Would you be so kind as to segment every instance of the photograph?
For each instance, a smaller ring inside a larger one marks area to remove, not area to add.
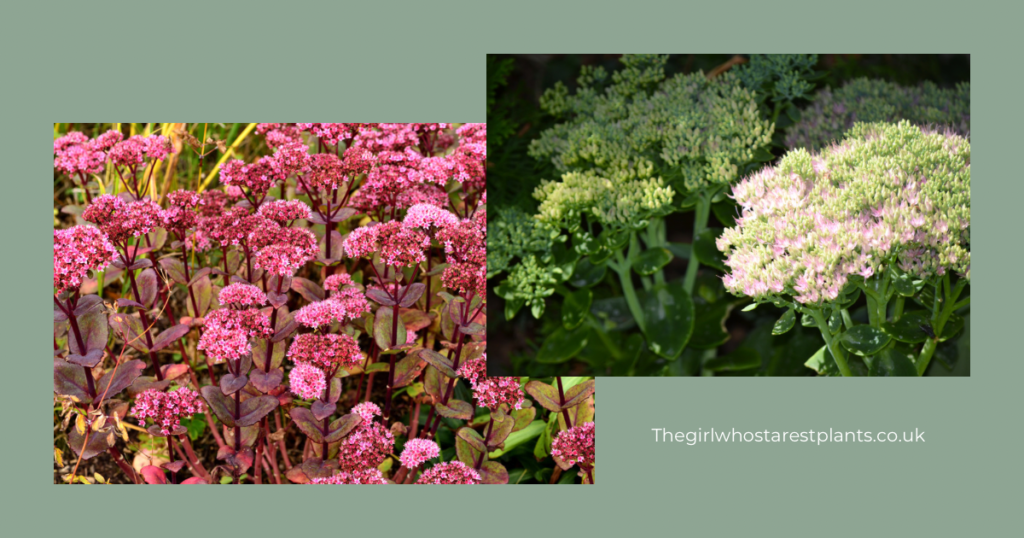
[[[487,363],[487,123],[54,123],[53,128],[53,358],[54,484],[595,484],[595,380],[592,376],[491,376]]]
[[[970,55],[844,54],[502,54],[487,57],[488,184],[491,197],[487,253],[487,284],[491,375],[698,376],[970,376]]]

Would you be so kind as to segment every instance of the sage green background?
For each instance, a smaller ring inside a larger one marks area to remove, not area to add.
[[[36,2],[0,7],[0,49],[3,59],[1,146],[4,315],[2,480],[5,534],[200,536],[227,531],[240,536],[425,534],[429,536],[559,535],[888,536],[999,536],[1019,533],[1021,503],[1021,266],[1021,67],[1018,35],[1021,9],[996,3],[860,1],[829,8],[819,1],[751,2],[554,1],[478,2],[227,2],[181,0],[142,7],[142,2]],[[354,121],[485,121],[485,53],[554,52],[970,52],[973,65],[974,134],[981,176],[974,197],[980,267],[975,268],[972,377],[956,379],[600,379],[599,483],[595,487],[373,488],[162,488],[72,488],[52,485],[48,394],[50,390],[48,277],[52,121],[318,119]],[[755,430],[857,429],[926,431],[925,444],[731,445],[655,445],[653,427]]]

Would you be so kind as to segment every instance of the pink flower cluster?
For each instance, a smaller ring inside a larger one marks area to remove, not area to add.
[[[84,226],[75,226],[67,229],[54,230],[54,283],[55,293],[59,294],[65,291],[78,289],[89,270],[103,267],[117,256],[117,251],[99,228]]]
[[[400,460],[402,465],[409,469],[414,469],[423,463],[440,455],[440,449],[436,442],[425,439],[417,438],[406,441]]]
[[[309,206],[300,200],[278,200],[262,204],[257,212],[258,215],[276,222],[282,226],[286,226],[293,221],[300,219],[309,219],[311,215],[311,210]]]
[[[193,191],[183,190],[178,190],[168,194],[169,207],[160,212],[160,217],[164,228],[183,234],[188,230],[197,226],[199,218],[196,208],[203,203],[203,199]]]
[[[347,472],[341,472],[330,477],[322,478],[314,478],[309,482],[312,484],[376,484],[383,485],[388,483],[379,469],[375,468],[369,468],[365,469],[360,469]]]
[[[263,156],[256,163],[248,164],[239,159],[230,160],[222,166],[219,172],[221,184],[239,188],[246,187],[258,199],[262,198],[277,181],[286,179],[275,164],[274,156]]]
[[[103,195],[94,199],[82,214],[82,218],[97,225],[107,236],[110,241],[116,245],[124,245],[128,239],[146,234],[161,224],[160,217],[161,207],[150,199],[128,202],[119,197],[112,195]]]
[[[853,275],[869,279],[891,263],[920,279],[943,274],[950,268],[962,273],[969,273],[969,143],[954,135],[923,132],[920,128],[904,123],[899,125],[863,124],[850,131],[842,145],[834,145],[813,156],[802,149],[789,152],[776,167],[767,167],[738,183],[732,193],[743,214],[734,228],[726,229],[716,242],[732,272],[722,279],[728,291],[757,298],[789,293],[799,303],[810,304],[835,300]]]
[[[274,332],[270,325],[269,317],[261,310],[255,308],[241,309],[222,308],[206,314],[205,325],[207,329],[215,327],[230,331],[240,332],[246,338],[270,338]]]
[[[363,292],[358,288],[347,273],[339,273],[325,279],[324,288],[330,292],[329,300],[339,304],[344,315],[341,319],[344,324],[370,311],[370,306]]]
[[[558,457],[569,465],[577,465],[585,469],[593,466],[595,461],[595,426],[594,422],[588,422],[560,432],[552,444],[551,454]]]
[[[352,412],[358,415],[362,418],[364,423],[369,423],[373,421],[374,417],[383,416],[379,406],[372,402],[363,402],[358,404],[352,408]]]
[[[219,297],[219,301],[222,306],[243,307],[253,307],[266,305],[268,300],[266,294],[259,288],[250,284],[236,282],[224,287],[220,292]]]
[[[122,134],[117,131],[111,130],[92,140],[80,132],[73,132],[54,140],[55,167],[69,176],[75,176],[89,174],[98,174],[103,171],[107,150],[122,139]]]
[[[342,471],[349,472],[377,467],[384,462],[392,451],[394,446],[394,436],[381,423],[371,420],[365,421],[354,429],[348,436],[343,439],[339,448],[339,463]]]
[[[159,135],[146,136],[136,135],[116,143],[108,150],[108,156],[115,165],[128,167],[132,169],[144,163],[144,159],[148,157],[153,160],[162,160],[173,151],[170,142],[165,136]]]
[[[480,484],[481,478],[477,471],[467,466],[462,461],[452,461],[450,462],[445,462],[435,465],[423,473],[417,482],[419,484],[435,484],[439,485],[460,484]]]
[[[404,226],[415,228],[419,228],[424,230],[445,228],[444,227],[456,225],[459,221],[457,217],[449,211],[443,208],[432,204],[424,203],[420,203],[410,206],[403,221]]]
[[[415,229],[406,227],[400,221],[390,221],[382,224],[371,224],[352,231],[343,242],[343,247],[350,257],[365,257],[372,258],[375,253],[379,253],[383,263],[393,267],[408,267],[426,260],[424,252],[429,245],[429,238],[423,233]]]
[[[481,358],[469,361],[462,365],[457,373],[469,382],[474,392],[474,397],[478,405],[496,411],[503,403],[514,409],[520,409],[525,398],[519,377],[486,377],[486,354]]]
[[[320,252],[315,236],[309,229],[284,227],[269,219],[265,219],[249,236],[250,244],[257,250],[253,260],[256,267],[279,276],[290,276],[307,262],[315,258]]]
[[[288,352],[288,357],[297,363],[309,363],[328,371],[338,366],[346,367],[358,364],[363,360],[363,356],[355,339],[347,334],[319,334],[307,333],[296,336],[291,345]]]
[[[146,418],[151,418],[160,429],[161,435],[171,435],[173,431],[179,427],[181,418],[190,418],[196,413],[205,412],[205,405],[197,393],[188,387],[182,387],[176,390],[168,392],[161,392],[153,389],[145,391],[137,396],[131,414],[138,419],[144,427]]]
[[[442,275],[442,282],[446,287],[459,290],[464,293],[475,293],[480,296],[486,296],[486,223],[473,219],[460,221],[456,224],[442,228],[437,234],[437,239],[444,244],[449,265]]]
[[[238,360],[251,352],[251,344],[243,331],[228,329],[218,324],[211,326],[207,326],[198,342],[197,349],[203,351],[216,363]]]
[[[326,377],[324,372],[315,366],[309,363],[301,363],[292,369],[289,375],[290,387],[291,392],[303,399],[311,400],[320,398],[326,388]]]
[[[370,128],[377,124],[353,123],[296,123],[297,128],[301,130],[308,131],[330,145],[335,146],[341,141],[350,140],[356,136],[361,130]]]

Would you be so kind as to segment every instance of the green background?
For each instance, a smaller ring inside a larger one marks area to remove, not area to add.
[[[3,174],[4,383],[2,479],[5,535],[52,534],[80,537],[121,534],[142,536],[287,533],[370,536],[379,534],[474,535],[698,535],[843,536],[864,535],[993,536],[1020,532],[1021,487],[1020,292],[1020,208],[1024,186],[1020,179],[1021,71],[1018,39],[1021,10],[994,3],[865,1],[827,8],[821,2],[611,2],[398,2],[351,5],[334,2],[250,2],[233,5],[209,0],[162,3],[144,9],[139,2],[27,3],[1,8],[0,39],[4,70],[0,152]],[[983,176],[975,197],[980,260],[974,291],[972,377],[956,379],[599,379],[598,481],[596,487],[376,488],[202,488],[183,493],[172,489],[71,488],[52,485],[47,403],[51,369],[40,348],[48,344],[50,307],[44,293],[51,218],[49,197],[52,121],[311,119],[397,121],[484,121],[484,55],[489,52],[555,52],[970,52],[976,144]],[[925,430],[925,444],[727,445],[654,444],[652,429],[804,429]]]

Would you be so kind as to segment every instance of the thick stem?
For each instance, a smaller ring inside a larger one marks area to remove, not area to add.
[[[383,420],[386,425],[390,419],[390,413],[392,405],[392,398],[395,373],[395,353],[389,354],[389,370],[388,381],[386,391],[385,407],[383,415]],[[398,291],[399,287],[399,280],[396,278],[394,289],[393,298],[396,303],[392,308],[392,326],[390,342],[393,350],[398,348],[399,344],[397,341],[397,332],[399,316],[399,305],[397,304],[400,300]]]
[[[812,315],[816,321],[824,339],[835,360],[838,367],[843,376],[854,376],[846,360],[845,355],[839,347],[838,342],[833,339],[827,321],[819,308],[809,308]]]
[[[241,427],[236,424],[234,430],[234,448],[236,452],[241,452]],[[234,392],[235,408],[233,417],[236,422],[240,417],[240,396],[241,390]]]
[[[139,311],[140,317],[143,327],[143,332],[147,345],[147,349],[152,349],[153,343],[150,331],[150,323],[145,310],[145,305]],[[143,300],[137,286],[134,271],[127,270],[130,279],[130,283],[136,303],[144,304]],[[157,380],[161,381],[164,379],[159,360],[155,352],[150,351],[148,354],[155,369]]]
[[[645,330],[645,323],[643,311],[641,306],[634,286],[632,282],[631,267],[631,262],[624,257],[620,250],[616,254],[618,263],[613,268],[619,276],[624,296],[630,311],[641,330]]]
[[[138,484],[138,478],[134,470],[123,458],[119,450],[116,446],[110,446],[108,450],[115,462],[134,484]]]
[[[699,197],[695,212],[695,216],[692,245],[695,245],[698,236],[706,230],[710,212],[711,202],[706,193],[702,193]],[[699,263],[691,248],[691,253],[684,279],[683,288],[688,294],[692,294],[694,288],[699,267]]]
[[[186,459],[192,469],[193,473],[198,475],[205,480],[211,481],[211,477],[197,457],[192,446],[187,434],[183,434],[179,436],[181,442],[180,444],[184,447],[187,458]]]
[[[68,301],[68,307],[65,312],[68,317],[75,339],[80,351],[85,354],[86,350],[77,321],[70,298]],[[88,389],[90,396],[95,397],[96,391],[94,378],[90,368],[82,366],[87,381]]]
[[[197,306],[197,302],[195,298],[194,292],[191,286],[191,278],[189,268],[189,261],[187,256],[187,252],[184,239],[185,238],[181,237],[182,246],[183,262],[186,283],[193,311],[193,315],[197,317],[201,315]]]
[[[264,367],[264,372],[268,373],[270,372],[273,353],[276,343],[272,338],[268,341],[267,348],[267,352],[265,356]],[[275,307],[271,314],[270,323],[270,328],[276,332],[276,328],[278,309]],[[276,288],[276,293],[280,294],[283,280],[283,276],[277,276],[278,280]]]

